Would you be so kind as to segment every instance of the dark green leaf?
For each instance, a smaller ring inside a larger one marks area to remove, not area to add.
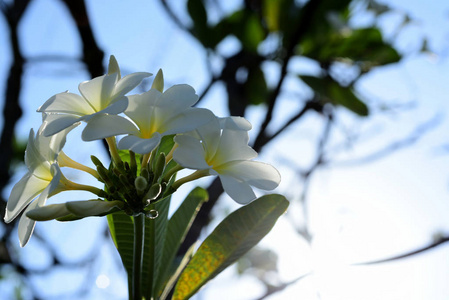
[[[177,270],[176,266],[173,267],[176,254],[180,246],[192,224],[202,204],[209,199],[207,191],[199,187],[197,187],[189,193],[189,194],[169,220],[167,232],[161,264],[161,271],[159,274],[158,282],[155,289],[158,290],[160,295],[164,289],[165,284],[172,275],[172,271]]]
[[[167,228],[168,214],[170,203],[170,196],[169,198],[150,206],[150,208],[155,210],[158,214],[157,218],[153,219],[147,218],[145,220],[145,233],[144,256],[142,271],[142,290],[146,298],[147,299],[151,299],[157,291],[155,288],[159,272],[161,259],[162,258]]]
[[[190,17],[191,17],[195,27],[203,27],[207,25],[207,13],[202,0],[189,0],[187,3],[187,7]]]
[[[133,265],[133,240],[134,234],[133,221],[131,217],[121,211],[111,214],[107,215],[107,218],[111,235],[112,238],[121,258],[128,275],[128,285],[131,286],[131,277]]]
[[[247,80],[245,84],[245,92],[247,101],[251,104],[256,105],[261,104],[266,102],[268,91],[267,85],[264,74],[262,70],[259,66],[249,69],[248,74]]]
[[[380,31],[376,28],[366,28],[364,29],[342,31],[332,31],[326,32],[318,36],[310,36],[301,42],[301,54],[309,57],[323,63],[329,63],[336,60],[346,59],[363,64],[362,68],[369,68],[373,66],[389,64],[399,61],[401,57],[395,49],[383,41]]]
[[[300,78],[318,94],[320,100],[324,103],[322,104],[329,103],[336,105],[340,105],[345,107],[355,113],[361,116],[367,116],[369,112],[367,105],[358,98],[353,92],[351,87],[343,87],[337,82],[333,80],[329,77],[320,78],[309,76],[300,76]]]
[[[266,195],[239,209],[231,214],[221,222],[213,232],[207,237],[184,270],[181,274],[174,291],[173,300],[188,299],[202,287],[207,282],[243,255],[260,241],[271,229],[279,217],[284,213],[288,206],[288,201],[282,195]]]

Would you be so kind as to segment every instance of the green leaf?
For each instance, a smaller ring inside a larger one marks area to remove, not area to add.
[[[145,217],[145,231],[144,260],[142,270],[142,289],[144,294],[149,296],[152,292],[153,283],[157,277],[158,270],[163,248],[167,223],[168,208],[170,204],[170,197],[154,205],[153,209],[158,210],[158,217],[153,220]],[[120,211],[107,216],[109,227],[113,241],[116,246],[128,275],[128,283],[131,287],[131,277],[133,265],[133,256],[134,234],[133,222],[132,217]]]
[[[150,208],[157,211],[158,215],[155,219],[145,218],[145,233],[144,254],[144,258],[142,270],[142,290],[147,300],[152,298],[157,291],[155,288],[158,275],[165,242],[167,228],[169,205],[170,207],[170,197],[166,199],[150,206]]]
[[[182,273],[175,288],[174,294],[172,299],[176,300],[187,299],[199,290],[202,286],[243,255],[260,241],[271,229],[279,217],[284,213],[288,206],[289,202],[282,195],[266,195],[239,209],[231,214],[221,222],[202,244]]]
[[[202,0],[189,0],[187,3],[187,7],[190,17],[191,17],[195,27],[201,27],[206,26],[207,22],[207,12],[205,8]]]
[[[401,57],[395,49],[390,45],[384,42],[380,31],[376,28],[365,28],[364,29],[348,30],[344,31],[338,30],[330,30],[317,36],[311,35],[304,39],[301,45],[301,52],[300,54],[319,61],[323,63],[329,63],[338,60],[348,60],[359,63],[364,71],[374,66],[383,65],[399,61]]]
[[[232,32],[240,41],[244,49],[250,52],[257,52],[257,48],[260,43],[265,39],[266,35],[265,31],[262,25],[260,17],[253,11],[245,9],[236,12],[227,18],[232,27]]]
[[[161,262],[161,270],[156,286],[156,290],[158,290],[160,295],[163,291],[166,283],[172,275],[172,271],[176,270],[176,266],[173,268],[175,257],[179,248],[192,224],[202,204],[208,200],[208,194],[205,189],[198,187],[189,193],[189,194],[170,219],[168,225],[163,254]]]
[[[268,89],[264,74],[262,70],[259,65],[256,67],[248,69],[248,75],[247,80],[245,84],[245,95],[249,103],[249,104],[256,105],[261,104],[266,102],[268,94]]]
[[[358,98],[353,92],[351,87],[347,87],[341,86],[338,82],[334,81],[331,77],[325,77],[321,78],[310,76],[300,76],[300,78],[318,94],[320,99],[323,104],[328,103],[335,105],[340,105],[345,107],[355,113],[361,116],[367,116],[369,112],[367,105]]]
[[[263,14],[266,24],[267,27],[270,32],[276,31],[280,29],[280,25],[281,3],[283,1],[275,0],[264,0],[262,7]]]
[[[128,285],[131,286],[131,277],[133,265],[133,235],[134,237],[133,221],[131,217],[124,213],[125,212],[120,211],[112,214],[107,215],[108,224],[111,235],[112,238],[121,258],[123,264],[127,272],[128,276]],[[131,300],[131,293],[130,298]]]
[[[205,8],[204,4],[202,0],[189,0],[187,3],[187,8],[191,18],[193,22],[193,26],[192,31],[193,35],[202,43],[204,47],[213,48],[217,45],[217,40],[213,34],[213,30],[209,26],[207,22],[207,12]]]
[[[173,271],[170,272],[171,276],[165,286],[160,297],[161,300],[165,300],[170,293],[171,290],[175,284],[179,276],[185,267],[191,259],[194,253],[194,250],[196,246],[196,242],[190,246],[185,255],[177,265],[173,266],[172,265]]]

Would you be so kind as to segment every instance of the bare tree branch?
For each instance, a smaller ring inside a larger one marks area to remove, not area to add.
[[[438,246],[442,245],[447,242],[449,242],[449,236],[445,236],[440,238],[434,242],[429,245],[423,247],[403,254],[396,256],[388,258],[373,261],[357,263],[353,264],[354,266],[369,265],[384,263],[402,259],[411,257],[425,252]]]
[[[414,144],[422,138],[428,132],[433,129],[441,123],[443,118],[440,114],[435,115],[435,116],[421,124],[418,125],[409,135],[402,139],[394,142],[365,156],[358,158],[345,161],[336,161],[332,162],[332,166],[359,166],[362,164],[371,163],[378,160],[383,158],[393,153],[410,146]]]
[[[265,299],[270,296],[278,292],[282,291],[286,288],[309,276],[313,274],[313,272],[309,272],[305,274],[300,276],[299,277],[288,282],[284,283],[280,285],[274,286],[267,286],[267,290],[265,294],[261,296],[254,300],[261,300]]]
[[[171,8],[168,4],[166,0],[160,0],[160,2],[163,8],[168,15],[175,24],[181,29],[193,35],[191,31],[187,26],[182,23],[180,19],[179,19]]]
[[[83,59],[92,78],[105,74],[103,64],[104,53],[98,46],[94,36],[93,31],[91,27],[84,0],[77,1],[65,0],[61,1],[66,4],[75,22],[80,36],[82,41],[83,49]]]
[[[309,28],[309,25],[313,20],[315,9],[316,11],[322,2],[319,0],[310,1],[302,8],[301,13],[300,20],[295,32],[286,48],[286,52],[281,69],[280,78],[277,85],[274,90],[270,95],[267,101],[268,105],[266,114],[258,135],[253,146],[254,149],[259,152],[264,145],[270,141],[266,136],[267,135],[266,130],[272,119],[274,108],[282,87],[284,81],[287,75],[287,70],[290,60],[294,55],[295,48]]]

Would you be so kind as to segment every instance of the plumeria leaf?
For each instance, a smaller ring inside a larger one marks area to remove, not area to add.
[[[204,202],[208,200],[208,194],[205,189],[198,187],[189,193],[189,194],[177,210],[169,220],[161,264],[164,268],[160,270],[157,283],[154,290],[159,291],[158,297],[164,290],[167,282],[172,276],[172,272],[176,270],[175,258],[179,248],[192,224],[200,208]]]
[[[277,220],[286,210],[289,203],[283,196],[273,194],[264,196],[241,208],[231,214],[221,222],[211,234],[206,238],[180,276],[174,291],[173,300],[188,299],[202,287],[206,283],[242,256],[262,239],[271,229]]]
[[[170,271],[171,276],[166,283],[164,288],[160,297],[161,300],[165,300],[169,294],[176,282],[179,277],[179,276],[193,256],[195,248],[196,248],[196,242],[189,247],[189,248],[184,256],[180,261],[179,264],[176,264],[172,265],[172,269]]]
[[[144,254],[142,272],[142,290],[146,299],[157,299],[154,297],[155,291],[154,286],[155,286],[158,276],[160,268],[165,268],[166,266],[161,264],[161,259],[163,254],[167,228],[169,205],[170,207],[170,197],[149,207],[158,213],[156,218],[146,218],[145,223],[145,235]]]
[[[131,277],[133,265],[133,247],[134,233],[133,222],[132,217],[128,215],[121,211],[115,213],[107,215],[108,224],[112,239],[120,255],[123,264],[127,272],[128,276],[128,286],[131,286]],[[131,300],[131,293],[130,298]]]
[[[144,259],[142,271],[142,290],[145,295],[149,296],[153,293],[152,288],[159,269],[164,242],[167,223],[168,210],[170,202],[170,196],[163,201],[158,202],[151,208],[158,212],[155,219],[145,218],[145,238]],[[133,263],[133,252],[134,230],[133,221],[132,217],[122,212],[116,212],[107,216],[111,236],[121,257],[124,266],[128,274],[128,286],[132,286],[131,282]],[[151,297],[147,297],[149,300]]]

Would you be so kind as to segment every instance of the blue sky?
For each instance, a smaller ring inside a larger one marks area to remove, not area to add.
[[[442,246],[425,254],[397,262],[364,267],[350,267],[351,263],[386,258],[426,245],[437,232],[449,234],[448,211],[449,156],[443,146],[449,142],[448,126],[449,24],[449,5],[442,1],[388,1],[396,10],[378,21],[386,36],[406,56],[401,63],[375,70],[359,83],[358,90],[373,107],[380,107],[382,103],[404,105],[410,109],[374,114],[365,120],[341,110],[338,116],[339,129],[335,131],[328,153],[336,162],[313,175],[308,195],[308,211],[310,226],[315,238],[310,246],[293,232],[288,220],[302,213],[299,205],[292,205],[289,212],[261,244],[278,252],[281,278],[288,281],[312,270],[314,274],[268,299],[313,299],[348,300],[446,299],[449,292],[447,281],[449,274],[448,246]],[[201,93],[207,82],[207,69],[203,59],[205,54],[194,40],[168,21],[156,1],[86,1],[97,40],[107,55],[115,54],[123,72],[146,71],[156,73],[159,68],[163,68],[167,86],[177,83],[188,83]],[[57,0],[33,0],[20,27],[23,53],[32,60],[27,64],[21,101],[25,112],[17,131],[25,140],[31,127],[38,129],[42,118],[34,110],[53,94],[67,90],[77,92],[77,83],[89,79],[82,65],[74,60],[50,63],[41,58],[45,55],[59,55],[69,58],[80,57],[80,41],[63,5]],[[294,160],[298,168],[310,165],[317,136],[322,130],[322,121],[311,114],[266,148],[261,158],[280,168],[283,180],[278,192],[290,195],[294,204],[302,187],[286,160]],[[114,299],[126,298],[126,286],[113,247],[110,243],[101,246],[102,260],[90,268],[84,268],[80,272],[56,271],[47,278],[36,279],[35,283],[46,296],[73,289],[82,284],[86,272],[93,274],[92,280],[109,278],[110,284],[103,288],[96,286],[86,299],[97,299],[106,295]],[[56,251],[62,259],[74,261],[88,254],[105,225],[101,218],[65,224],[55,222],[39,223],[36,230],[45,235],[58,246]],[[235,269],[231,268],[214,280],[197,299],[252,299],[262,292],[260,285],[251,276],[234,277]],[[412,145],[372,163],[350,165],[344,162],[365,156],[410,135],[422,124],[435,118],[440,122]],[[92,151],[106,161],[106,155],[94,144],[79,148],[80,141],[75,132],[66,147],[67,154],[86,164]],[[18,252],[21,258],[33,265],[45,266],[48,256],[40,250],[38,242],[32,239],[27,247]],[[201,105],[210,108],[218,115],[227,115],[223,98],[224,87],[218,85],[214,87]],[[3,94],[10,58],[7,35],[0,34],[0,64],[0,90]],[[288,92],[275,116],[279,124],[291,108],[298,104],[288,99]],[[313,71],[314,65],[299,58],[290,65],[290,70]],[[216,210],[217,220],[225,215],[222,211],[238,207],[231,201],[223,201]],[[250,110],[249,118],[256,128],[263,111],[263,107]],[[230,38],[221,46],[222,52],[231,53],[239,46]],[[423,38],[427,38],[431,53],[417,54]],[[53,201],[84,198],[88,195],[69,193]],[[370,24],[372,16],[364,15],[354,19],[354,24]],[[415,21],[396,31],[403,18],[405,12]],[[276,67],[266,66],[271,73],[267,74],[269,81],[276,77]],[[226,1],[224,11],[231,11],[236,1]],[[349,132],[357,141],[348,145],[345,138]],[[185,15],[182,4],[176,4],[176,12]],[[6,32],[4,20],[0,18],[0,32]],[[286,84],[294,88],[299,84],[292,81]],[[79,181],[88,180],[73,172]],[[299,93],[307,94],[307,90],[300,89]],[[18,172],[16,180],[24,174]]]

